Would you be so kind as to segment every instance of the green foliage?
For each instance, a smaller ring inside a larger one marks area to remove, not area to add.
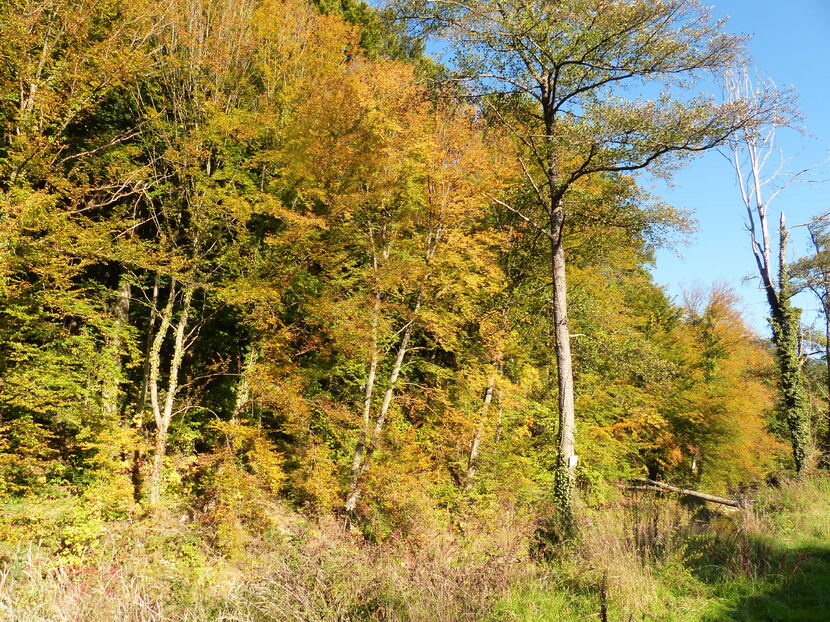
[[[54,459],[56,452],[49,446],[50,432],[29,417],[22,417],[0,426],[0,479],[0,492],[3,496],[20,494],[46,485],[50,467],[56,464]]]

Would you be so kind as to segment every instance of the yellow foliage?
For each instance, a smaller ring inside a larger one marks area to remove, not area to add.
[[[283,468],[282,456],[276,451],[261,429],[231,421],[214,423],[212,428],[222,435],[224,442],[216,452],[204,461],[210,470],[209,505],[208,515],[215,529],[217,544],[231,556],[241,555],[249,538],[254,534],[273,526],[272,505],[286,478]]]
[[[340,486],[336,476],[337,468],[330,451],[324,444],[314,444],[307,448],[300,457],[300,466],[292,475],[292,491],[296,502],[310,512],[315,513],[327,513],[332,511],[341,503]]]

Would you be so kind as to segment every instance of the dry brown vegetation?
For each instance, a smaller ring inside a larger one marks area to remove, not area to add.
[[[582,509],[581,538],[547,561],[533,556],[530,545],[535,525],[527,517],[506,513],[488,520],[472,519],[450,531],[425,530],[415,539],[392,538],[379,544],[343,532],[341,523],[332,519],[312,523],[283,509],[276,528],[248,541],[244,550],[220,553],[205,526],[176,515],[108,524],[102,537],[85,548],[57,555],[48,537],[7,550],[0,577],[0,617],[21,622],[49,621],[274,620],[409,620],[416,621],[585,619],[600,613],[604,593],[610,620],[622,612],[639,612],[634,619],[675,620],[730,619],[707,616],[706,611],[722,611],[732,597],[719,593],[726,586],[792,585],[817,555],[803,548],[782,548],[782,543],[802,533],[825,539],[830,533],[828,482],[822,478],[760,491],[753,509],[724,514],[705,507],[690,508],[672,499],[641,498],[601,510]]]

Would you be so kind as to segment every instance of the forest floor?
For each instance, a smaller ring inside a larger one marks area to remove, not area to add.
[[[725,514],[713,507],[689,507],[667,497],[642,499],[605,508],[580,510],[581,539],[544,561],[532,554],[533,522],[516,511],[468,518],[463,523],[371,543],[355,534],[344,534],[336,520],[309,521],[281,506],[273,506],[270,528],[245,532],[240,525],[211,525],[172,510],[152,516],[113,516],[71,497],[20,501],[0,506],[0,620],[33,621],[281,621],[411,620],[456,622],[461,620],[551,622],[606,620],[622,622],[823,621],[830,619],[830,481],[818,476],[758,491],[752,509]]]

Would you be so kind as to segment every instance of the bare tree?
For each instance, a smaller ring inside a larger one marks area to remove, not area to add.
[[[776,130],[790,126],[798,116],[791,96],[778,90],[770,80],[755,85],[746,66],[731,69],[726,76],[727,95],[730,101],[748,101],[768,109],[770,102],[776,102],[775,113],[764,126],[747,128],[740,131],[730,143],[729,158],[734,169],[746,217],[752,250],[762,287],[765,293],[770,313],[769,319],[779,365],[779,380],[784,414],[790,434],[796,470],[801,472],[808,458],[810,442],[810,432],[803,375],[799,352],[800,310],[792,305],[791,299],[794,292],[790,284],[786,258],[788,233],[783,211],[779,223],[778,278],[774,277],[773,253],[769,230],[769,209],[772,202],[783,190],[800,179],[805,172],[789,173],[784,170],[785,162],[780,156],[775,143]]]

